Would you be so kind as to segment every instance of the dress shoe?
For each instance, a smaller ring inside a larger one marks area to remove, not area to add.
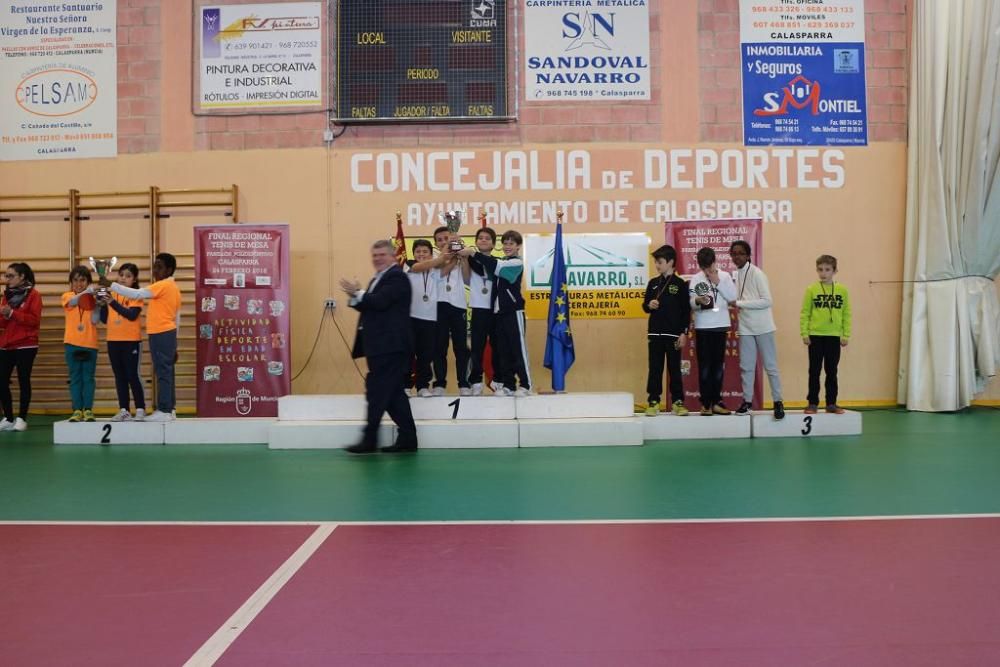
[[[375,444],[363,442],[344,448],[344,451],[351,454],[371,454],[377,451]]]
[[[416,442],[401,442],[397,440],[397,442],[391,446],[381,448],[380,452],[387,453],[393,453],[416,452],[418,448]]]

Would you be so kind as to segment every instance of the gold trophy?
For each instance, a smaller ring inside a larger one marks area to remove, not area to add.
[[[118,257],[113,257],[109,260],[105,259],[96,259],[93,257],[89,257],[89,263],[98,276],[99,281],[106,279],[108,272],[112,270],[118,261]],[[98,299],[106,299],[108,295],[108,289],[102,286],[97,291],[96,295]]]

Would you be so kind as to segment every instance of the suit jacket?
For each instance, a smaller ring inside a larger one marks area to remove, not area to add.
[[[391,353],[410,353],[413,349],[412,330],[409,315],[411,296],[411,284],[400,266],[392,266],[384,273],[374,289],[367,291],[359,302],[350,306],[361,312],[352,354],[353,358],[368,357]]]

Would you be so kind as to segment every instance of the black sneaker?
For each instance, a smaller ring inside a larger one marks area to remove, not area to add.
[[[785,416],[785,412],[783,404],[783,401],[775,401],[773,408],[774,420],[782,420]]]
[[[749,414],[752,406],[750,402],[743,401],[740,405],[736,412],[737,415],[745,415]]]

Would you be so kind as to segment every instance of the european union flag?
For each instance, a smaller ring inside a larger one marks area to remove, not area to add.
[[[548,316],[547,336],[543,366],[552,371],[552,389],[558,392],[565,390],[565,376],[575,359],[575,352],[570,327],[570,309],[566,279],[566,269],[563,250],[561,221],[557,226],[553,256],[553,266],[550,281],[550,300]]]

